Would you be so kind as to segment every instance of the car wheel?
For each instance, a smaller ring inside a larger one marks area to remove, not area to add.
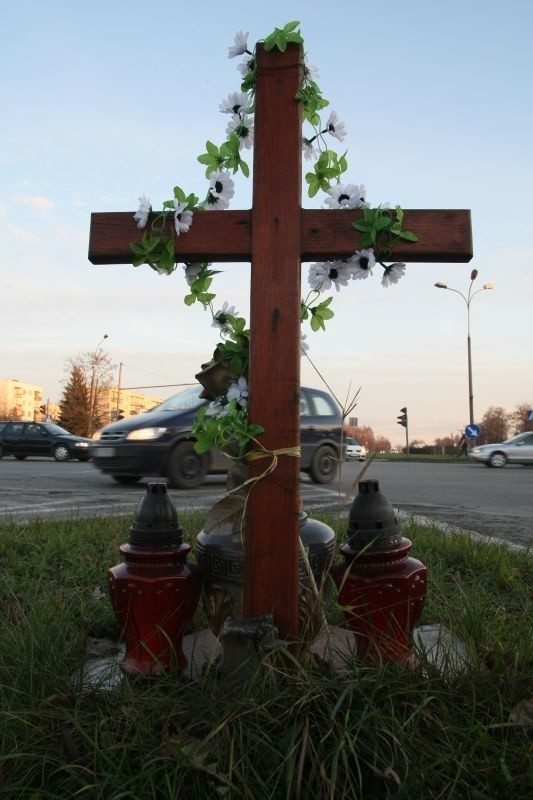
[[[191,489],[200,486],[203,482],[206,474],[205,461],[195,450],[192,442],[182,442],[175,447],[170,456],[167,468],[167,474],[170,484],[173,488],[186,489]]]
[[[18,460],[22,460],[26,459],[27,456],[25,455],[17,455],[14,457]]]
[[[137,483],[141,478],[141,476],[131,475],[112,475],[113,479],[120,484],[125,485],[133,485]]]
[[[53,452],[53,456],[55,460],[61,462],[67,462],[70,458],[70,452],[67,446],[63,444],[59,444],[54,447]]]
[[[322,446],[317,449],[313,457],[309,473],[311,478],[315,483],[324,484],[332,482],[336,477],[338,469],[338,460],[335,451],[330,446]]]
[[[496,452],[490,455],[489,462],[490,466],[496,468],[500,468],[505,466],[507,462],[506,456],[500,452]]]

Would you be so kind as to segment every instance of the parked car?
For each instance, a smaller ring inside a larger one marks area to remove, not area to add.
[[[476,446],[471,449],[468,454],[473,460],[483,462],[489,467],[501,468],[505,466],[508,462],[516,464],[529,465],[533,464],[533,432],[525,432],[514,436],[507,440],[498,444],[489,444]]]
[[[355,438],[351,437],[347,437],[345,440],[346,446],[346,454],[347,460],[355,460],[364,461],[366,458],[367,452],[365,446],[360,444]]]
[[[76,459],[80,461],[86,461],[90,458],[89,451],[90,439],[74,435],[56,424],[45,422],[6,421],[0,423],[0,456],[14,455],[17,460],[22,460],[29,456],[49,456],[60,462]]]
[[[132,484],[147,476],[164,476],[173,488],[194,488],[202,484],[206,475],[227,472],[232,463],[217,447],[202,455],[196,454],[192,432],[193,423],[200,406],[209,406],[209,401],[199,397],[203,387],[195,385],[174,395],[152,410],[105,426],[94,435],[90,450],[92,461],[96,468],[123,484]],[[341,455],[342,414],[333,398],[322,390],[301,387],[300,400],[301,419],[301,468],[317,483],[330,483],[336,476]]]

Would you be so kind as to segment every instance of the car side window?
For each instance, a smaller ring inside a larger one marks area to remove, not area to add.
[[[22,436],[24,432],[24,423],[18,422],[13,422],[8,428],[8,433],[13,436]]]
[[[332,417],[336,415],[335,409],[327,398],[322,395],[313,395],[313,400],[317,417],[318,416],[325,417]]]
[[[34,424],[29,424],[26,428],[26,437],[33,439],[39,439],[46,435],[46,431],[38,425]]]
[[[303,393],[300,397],[300,417],[310,417],[312,414],[307,397]]]

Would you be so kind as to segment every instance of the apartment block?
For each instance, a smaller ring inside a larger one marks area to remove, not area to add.
[[[42,387],[13,379],[0,379],[0,419],[12,419],[24,421],[33,421],[58,420],[60,413],[59,405],[42,400]],[[162,402],[162,398],[145,395],[129,390],[121,390],[117,387],[110,387],[102,390],[99,399],[99,406],[107,423],[121,417],[127,417],[141,413],[150,409]]]
[[[42,405],[42,387],[20,381],[16,379],[0,379],[0,419],[4,419],[8,418],[25,421],[41,420],[40,406]]]
[[[119,418],[126,418],[150,410],[162,402],[162,398],[150,396],[130,390],[119,389],[118,386],[102,389],[99,405],[111,422]]]

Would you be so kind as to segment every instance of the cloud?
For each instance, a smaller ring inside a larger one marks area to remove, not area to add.
[[[24,227],[12,222],[8,222],[6,225],[9,235],[15,239],[20,241],[27,242],[34,244],[39,238],[34,232]]]
[[[32,208],[34,210],[42,213],[46,213],[54,209],[55,205],[52,200],[42,195],[32,195],[24,194],[22,195],[16,195],[14,199],[14,203]]]

